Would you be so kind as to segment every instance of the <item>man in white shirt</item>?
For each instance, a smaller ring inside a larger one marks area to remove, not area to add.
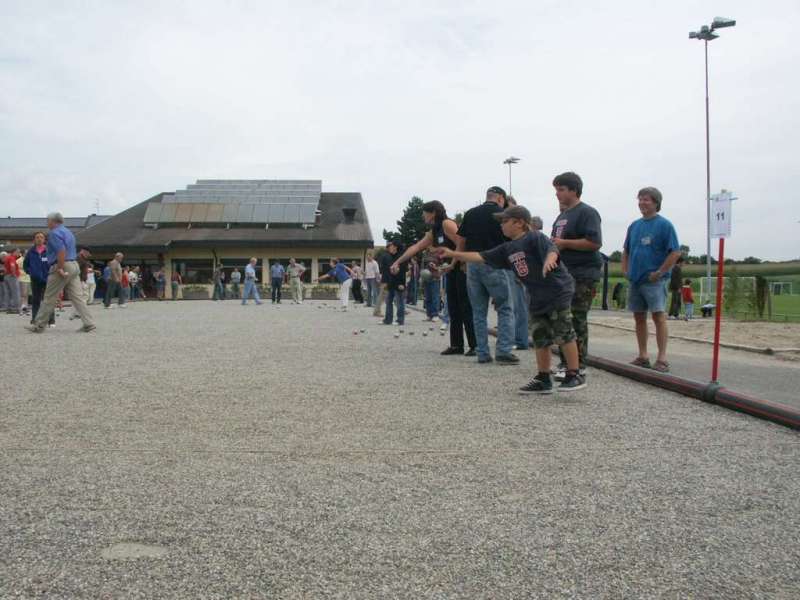
[[[364,279],[366,283],[367,298],[366,299],[366,306],[371,307],[377,303],[378,296],[380,285],[381,274],[379,264],[374,258],[372,251],[367,251],[364,273]]]

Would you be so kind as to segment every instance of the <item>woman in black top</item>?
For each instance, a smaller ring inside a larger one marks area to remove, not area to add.
[[[439,270],[446,275],[446,289],[448,308],[450,319],[450,346],[440,354],[445,355],[463,355],[465,347],[464,342],[464,330],[466,333],[469,349],[466,353],[467,356],[475,356],[475,338],[471,305],[468,298],[464,265],[454,261]],[[454,250],[460,238],[457,233],[459,225],[448,217],[444,205],[438,201],[430,201],[422,204],[423,218],[430,228],[423,238],[406,250],[391,266],[392,271],[396,271],[402,263],[426,249],[432,247],[444,246]]]

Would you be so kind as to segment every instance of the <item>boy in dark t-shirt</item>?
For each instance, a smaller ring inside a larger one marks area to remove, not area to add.
[[[574,391],[585,387],[585,379],[579,372],[579,356],[570,308],[574,291],[574,282],[566,267],[560,264],[558,250],[548,238],[539,232],[530,230],[530,212],[522,206],[515,206],[495,215],[502,225],[503,234],[512,240],[492,249],[481,252],[459,252],[446,248],[438,247],[438,254],[466,262],[484,262],[494,267],[512,270],[529,291],[530,301],[530,329],[536,351],[537,375],[525,386],[519,389],[521,394],[550,394],[553,390],[550,372],[550,346],[555,343],[559,345],[567,361],[567,373],[558,391]]]

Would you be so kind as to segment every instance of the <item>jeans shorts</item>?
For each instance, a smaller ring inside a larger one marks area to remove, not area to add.
[[[645,283],[631,283],[628,292],[628,309],[632,312],[649,312],[654,313],[665,312],[667,295],[667,280],[663,280],[653,283],[648,281]]]

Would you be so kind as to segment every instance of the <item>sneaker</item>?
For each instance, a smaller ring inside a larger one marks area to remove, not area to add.
[[[551,370],[551,375],[555,380],[560,382],[564,380],[566,374],[567,368],[566,364],[561,363]]]
[[[480,364],[485,364],[492,363],[493,359],[491,355],[487,355],[487,356],[478,358],[477,361]]]
[[[448,329],[448,325],[443,323],[440,327],[440,331],[446,331]]]
[[[435,322],[434,323],[439,321],[439,318],[437,316],[433,316],[430,320],[431,322]]]
[[[558,389],[559,392],[570,392],[582,389],[586,387],[585,378],[578,373],[568,373]]]
[[[54,323],[52,323],[47,326],[50,328],[55,328],[56,326],[56,324]]]
[[[117,306],[121,309],[126,309],[128,307],[127,304],[121,304]]]
[[[441,352],[440,354],[444,356],[453,355],[462,355],[464,352],[463,348],[449,347],[448,348]]]
[[[92,324],[93,325],[85,325],[78,329],[77,331],[79,332],[83,332],[87,333],[92,331],[96,329],[96,326]]]
[[[477,355],[476,349],[474,348],[469,348],[468,350],[464,355],[468,357],[473,357]]]
[[[521,362],[518,357],[512,354],[504,354],[502,355],[497,355],[495,358],[496,362],[501,365],[517,365]]]
[[[540,379],[538,375],[524,386],[518,389],[520,395],[540,394],[544,395],[553,393],[553,386],[552,382],[549,378],[546,380]]]

